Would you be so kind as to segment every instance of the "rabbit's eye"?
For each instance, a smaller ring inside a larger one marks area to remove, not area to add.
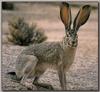
[[[66,36],[69,37],[69,35]]]

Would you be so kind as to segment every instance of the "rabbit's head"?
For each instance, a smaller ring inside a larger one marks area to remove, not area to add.
[[[90,15],[91,9],[90,5],[86,5],[82,6],[74,20],[73,24],[73,28],[71,28],[72,20],[71,12],[70,5],[68,3],[64,2],[63,2],[60,8],[60,16],[63,23],[65,27],[66,36],[65,37],[67,41],[66,40],[67,44],[68,45],[72,47],[76,47],[77,46],[78,38],[77,33],[80,27],[81,26],[86,23]]]

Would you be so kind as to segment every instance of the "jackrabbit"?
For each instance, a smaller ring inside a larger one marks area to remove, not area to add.
[[[33,85],[39,86],[46,87],[53,89],[54,88],[50,85],[47,85],[42,83],[38,83],[38,80],[41,75],[47,70],[47,68],[51,67],[57,69],[60,82],[62,90],[66,90],[66,74],[65,74],[68,70],[72,64],[74,59],[76,50],[78,43],[78,38],[77,33],[79,28],[84,24],[85,24],[88,19],[90,15],[91,8],[90,5],[84,5],[79,11],[73,23],[73,28],[71,29],[72,18],[71,17],[71,12],[70,5],[68,3],[64,2],[61,4],[60,11],[60,16],[63,23],[65,27],[65,34],[66,32],[64,39],[63,38],[62,42],[46,42],[38,44],[33,45],[35,46],[30,46],[21,52],[21,53],[18,57],[16,63],[16,71],[14,72],[9,72],[9,74],[11,74],[15,75],[17,80],[20,80],[21,83],[27,87],[32,89]],[[29,78],[32,78],[32,81],[28,83],[30,84],[25,83],[25,80]]]

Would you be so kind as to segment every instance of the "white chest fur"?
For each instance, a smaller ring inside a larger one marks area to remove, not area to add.
[[[64,50],[63,57],[63,62],[65,69],[69,69],[69,68],[72,64],[74,60],[75,55],[77,47],[72,48],[74,47],[68,47]]]

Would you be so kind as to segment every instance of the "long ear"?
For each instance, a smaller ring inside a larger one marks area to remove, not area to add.
[[[71,10],[69,4],[65,2],[63,2],[60,8],[60,15],[61,19],[65,26],[65,27],[67,31],[70,27],[71,23]]]
[[[77,31],[78,31],[79,27],[86,23],[90,15],[91,9],[90,5],[86,5],[82,7],[79,11],[75,19],[73,24],[73,28]]]

